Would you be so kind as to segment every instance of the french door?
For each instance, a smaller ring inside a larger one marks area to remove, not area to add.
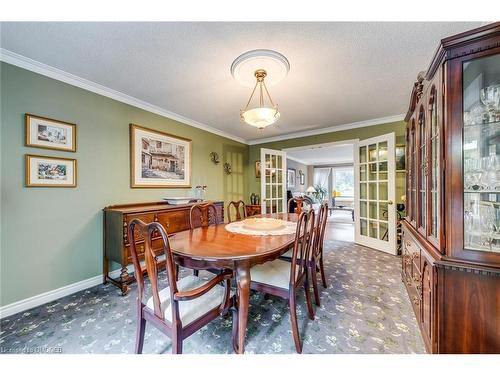
[[[396,208],[394,203],[395,199],[395,133],[391,133],[358,142],[357,152],[355,152],[355,198],[355,242],[366,246],[392,254],[396,254]]]
[[[261,148],[261,162],[260,166],[261,180],[261,210],[263,214],[287,212],[286,195],[286,152],[269,149]]]

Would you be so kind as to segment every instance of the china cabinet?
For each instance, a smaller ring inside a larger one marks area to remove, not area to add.
[[[409,109],[406,118],[407,197],[408,201],[407,215],[402,224],[402,278],[408,292],[428,353],[500,353],[500,23],[493,23],[474,30],[453,36],[442,40],[427,71],[419,74],[412,90]]]

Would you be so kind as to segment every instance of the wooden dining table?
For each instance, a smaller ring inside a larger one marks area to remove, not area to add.
[[[196,269],[232,269],[236,280],[238,304],[238,336],[235,351],[240,354],[244,353],[245,335],[247,326],[251,277],[251,268],[255,265],[274,260],[287,251],[294,242],[296,234],[272,235],[248,235],[229,232],[225,228],[226,223],[175,233],[170,239],[170,244],[176,263],[184,267]],[[258,215],[253,217],[271,217],[288,221],[297,222],[298,214],[276,214]]]

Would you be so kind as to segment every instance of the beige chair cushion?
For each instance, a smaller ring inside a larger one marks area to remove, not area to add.
[[[289,289],[289,285],[291,268],[291,263],[283,260],[278,259],[276,260],[252,267],[250,271],[252,281],[277,287],[285,289]],[[297,274],[297,268],[296,271]]]
[[[186,326],[209,311],[220,305],[223,300],[225,288],[218,284],[206,293],[199,297],[189,301],[179,301],[179,315],[183,326]],[[170,287],[168,287],[163,289],[159,292],[160,304],[164,319],[170,322],[172,321],[172,314],[170,296]],[[194,289],[201,286],[208,281],[192,275],[180,279],[177,283],[177,287],[179,291],[185,291]],[[154,311],[153,297],[148,299],[146,306]]]

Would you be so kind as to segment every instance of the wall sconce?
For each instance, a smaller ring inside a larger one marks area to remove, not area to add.
[[[219,160],[219,156],[217,152],[211,152],[210,154],[210,158],[213,163],[217,165],[220,161]]]
[[[226,174],[228,175],[232,173],[232,168],[230,164],[228,163],[224,163],[223,167]]]

